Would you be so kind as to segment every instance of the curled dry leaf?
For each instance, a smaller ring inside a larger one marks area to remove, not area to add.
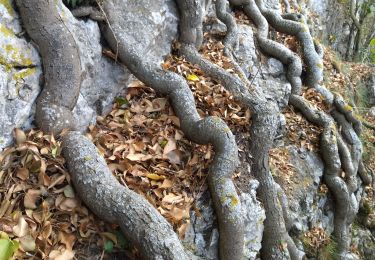
[[[36,209],[37,207],[36,202],[38,201],[40,194],[41,196],[41,191],[39,190],[29,189],[26,193],[24,199],[24,204],[25,208],[30,209]]]
[[[18,220],[18,224],[17,225],[13,227],[13,234],[18,237],[22,237],[28,234],[29,232],[29,228],[28,224],[23,216],[21,215]]]
[[[27,235],[19,238],[20,245],[23,250],[27,252],[31,252],[35,251],[36,247],[36,243],[34,238],[30,235]]]
[[[21,129],[17,128],[15,128],[13,132],[15,139],[17,144],[21,144],[25,142],[26,140],[26,135]]]

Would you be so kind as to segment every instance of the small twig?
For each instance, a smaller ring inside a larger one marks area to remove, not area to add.
[[[103,13],[104,17],[105,20],[108,25],[108,26],[111,31],[116,42],[116,47],[115,60],[116,64],[118,60],[118,49],[119,43],[117,39],[117,37],[114,32],[106,14],[99,0],[96,0],[96,2],[101,12]]]
[[[250,83],[250,86],[248,87],[251,87],[253,83],[261,68],[261,64],[260,63],[258,68],[257,66],[257,70],[256,73]]]

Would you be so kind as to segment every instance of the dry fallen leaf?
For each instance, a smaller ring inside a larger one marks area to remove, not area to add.
[[[18,237],[22,237],[28,234],[29,230],[28,231],[29,227],[24,217],[22,216],[20,216],[18,220],[18,224],[17,225],[13,227],[13,234]]]
[[[30,209],[35,209],[37,208],[36,203],[38,199],[41,194],[41,191],[39,190],[29,189],[26,193],[24,199],[24,204],[25,208]]]
[[[27,235],[19,238],[20,245],[23,250],[28,252],[32,252],[35,251],[36,247],[35,239],[30,235]]]

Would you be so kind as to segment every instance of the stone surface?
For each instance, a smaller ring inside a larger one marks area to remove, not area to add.
[[[254,37],[253,32],[251,27],[246,25],[238,25],[238,39],[239,43],[238,48],[235,52],[234,56],[235,56],[237,62],[241,67],[247,77],[251,80],[257,73],[259,68],[258,63],[256,52],[256,48],[254,42]]]
[[[295,174],[291,177],[289,182],[285,183],[282,175],[275,178],[285,192],[289,202],[289,211],[293,225],[291,231],[296,235],[306,231],[313,227],[320,227],[330,234],[333,230],[333,211],[331,198],[324,194],[320,194],[318,190],[324,167],[323,163],[320,157],[313,152],[293,146],[286,147],[290,157],[289,163],[294,166]]]
[[[247,25],[238,25],[239,45],[234,55],[238,63],[252,84],[257,84],[261,86],[267,98],[275,100],[281,109],[287,105],[289,96],[291,89],[290,83],[285,79],[285,72],[282,63],[272,57],[267,60],[267,66],[261,65],[257,55],[252,28]],[[253,80],[254,76],[256,80]]]
[[[309,1],[308,6],[311,11],[317,15],[311,23],[315,36],[323,40],[323,42],[329,45],[342,56],[345,56],[347,48],[349,37],[349,26],[351,23],[350,17],[347,14],[348,8],[345,4],[335,0],[318,0],[316,1]]]
[[[0,1],[0,151],[12,142],[12,130],[16,127],[20,127],[26,123],[31,115],[33,110],[32,106],[40,90],[39,82],[41,73],[40,59],[37,51],[35,47],[23,38],[16,35],[21,32],[21,28],[18,16],[14,10],[10,1],[6,0]]]
[[[178,18],[176,6],[173,0],[140,0],[136,1],[132,0],[113,0],[105,3],[108,6],[114,6],[111,8],[119,18],[119,26],[126,36],[128,43],[138,51],[144,54],[145,59],[159,63],[161,62],[164,56],[170,53],[172,40],[177,37]]]
[[[59,5],[59,11],[61,16],[71,32],[78,46],[80,56],[82,71],[82,79],[80,93],[76,106],[73,111],[79,125],[80,129],[85,130],[90,123],[94,123],[97,115],[101,115],[110,112],[115,97],[122,94],[125,90],[127,84],[131,78],[131,74],[127,69],[111,60],[102,54],[102,46],[100,42],[100,32],[98,24],[91,20],[78,20],[74,18],[70,12],[64,5]]]
[[[375,117],[375,106],[371,108],[370,108],[368,112],[368,115]]]
[[[197,199],[196,206],[199,210],[200,214],[198,216],[195,211],[191,211],[191,223],[185,235],[184,244],[192,253],[196,255],[198,259],[218,259],[218,252],[219,234],[215,215],[214,214],[213,206],[208,191],[206,191]],[[240,196],[244,222],[245,224],[244,259],[256,259],[256,256],[261,247],[261,243],[263,230],[263,222],[265,219],[265,213],[260,203],[256,198],[256,190],[258,186],[258,181],[251,181],[249,193],[242,193]]]
[[[358,250],[362,257],[361,259],[374,259],[375,253],[375,238],[373,234],[372,235],[370,231],[359,226],[356,226],[352,227],[352,234],[353,236],[352,243]]]
[[[267,69],[269,73],[272,77],[277,77],[281,76],[285,73],[283,64],[278,60],[273,58],[269,58],[267,62]]]

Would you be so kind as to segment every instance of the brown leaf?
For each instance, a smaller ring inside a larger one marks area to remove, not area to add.
[[[25,180],[29,178],[29,170],[26,168],[18,168],[16,174],[16,176],[22,180]]]
[[[36,247],[35,239],[30,235],[27,235],[19,238],[20,244],[20,245],[24,251],[28,252],[32,252],[35,251]]]
[[[164,148],[163,150],[163,154],[165,155],[174,150],[178,148],[177,147],[175,140],[171,138],[168,138],[167,143]]]
[[[24,199],[24,204],[25,208],[30,209],[35,209],[37,208],[36,203],[38,199],[41,194],[41,191],[39,190],[29,189],[26,193]]]

